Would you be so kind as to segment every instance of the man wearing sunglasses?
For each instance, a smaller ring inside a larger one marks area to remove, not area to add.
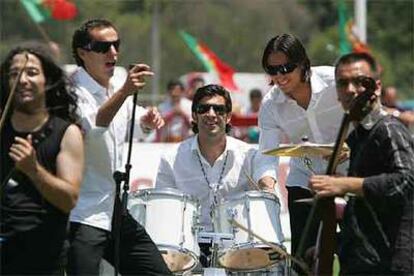
[[[79,98],[79,104],[81,121],[84,131],[86,159],[84,177],[82,184],[78,203],[71,213],[70,222],[70,246],[68,262],[68,275],[98,275],[100,262],[102,258],[113,264],[114,256],[114,241],[111,234],[114,207],[116,186],[113,176],[114,171],[124,166],[122,153],[127,136],[128,124],[131,119],[132,104],[132,95],[145,86],[147,78],[153,75],[148,64],[137,64],[130,68],[126,80],[120,87],[112,78],[120,49],[120,40],[117,30],[111,22],[103,19],[94,19],[83,24],[74,34],[72,44],[73,55],[79,67],[72,76]],[[120,227],[119,264],[119,270],[122,275],[166,275],[170,274],[157,248],[143,227],[136,222],[129,213],[123,219]],[[146,128],[160,128],[164,122],[156,109],[149,109],[144,112],[142,108],[137,111],[142,113],[137,123]]]
[[[260,131],[259,147],[261,151],[279,147],[279,143],[286,143],[301,144],[305,138],[310,142],[320,144],[334,143],[336,138],[343,114],[341,107],[337,99],[335,87],[334,68],[327,66],[311,67],[306,51],[299,39],[289,34],[281,34],[271,39],[266,45],[262,59],[262,66],[270,78],[272,87],[264,97],[258,120]],[[295,254],[312,205],[305,203],[297,203],[296,200],[313,197],[312,193],[307,186],[309,177],[315,172],[324,174],[328,162],[321,157],[315,157],[309,156],[310,166],[306,165],[302,157],[291,158],[289,174],[286,181],[288,193],[288,205],[290,217],[291,235],[291,252]],[[303,245],[305,249],[312,247],[315,243],[318,225],[314,225]],[[263,161],[273,160],[274,164],[278,166],[278,158],[269,156],[262,156]]]
[[[258,185],[252,182],[258,183],[265,191],[274,192],[274,185],[264,186],[261,181],[265,177],[273,177],[274,172],[258,167],[257,150],[250,145],[227,135],[230,130],[232,103],[229,92],[219,85],[208,85],[198,88],[193,98],[192,107],[193,131],[196,135],[178,144],[172,151],[165,154],[161,159],[156,180],[156,188],[176,188],[199,199],[201,206],[201,215],[200,222],[204,231],[212,231],[212,223],[210,215],[215,201],[222,199],[233,194],[253,189]],[[201,249],[206,255],[208,251],[208,245],[202,245]],[[202,258],[203,265],[207,265],[206,260]]]
[[[370,55],[363,53],[351,53],[340,58],[336,66],[336,80],[338,97],[344,109],[349,110],[355,97],[364,93],[373,92],[375,99],[370,113],[363,120],[354,122],[354,129],[348,137],[347,142],[351,149],[349,177],[340,177],[321,175],[312,176],[309,183],[311,188],[321,197],[350,195],[345,211],[344,221],[341,226],[342,237],[339,244],[339,253],[342,275],[414,275],[414,244],[413,239],[414,219],[414,201],[413,197],[414,183],[414,142],[408,129],[398,119],[388,114],[381,105],[380,100],[381,83],[378,77],[376,62]]]

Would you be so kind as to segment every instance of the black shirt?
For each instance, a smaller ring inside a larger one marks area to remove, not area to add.
[[[414,244],[413,239],[414,232],[413,209],[414,201],[413,197],[414,183],[414,143],[407,128],[398,120],[389,116],[381,116],[372,128],[367,130],[360,125],[351,133],[347,141],[351,149],[350,166],[349,176],[364,177],[363,187],[364,197],[351,197],[346,208],[342,227],[343,239],[340,246],[341,273],[346,274],[376,274],[380,275],[392,273],[413,273]]]
[[[66,226],[69,215],[64,213],[47,201],[38,191],[27,176],[14,168],[14,161],[10,158],[8,154],[10,146],[14,143],[14,136],[26,138],[29,133],[20,133],[14,130],[9,120],[5,125],[2,136],[0,157],[1,165],[1,204],[0,237],[10,237],[18,233],[32,230],[40,225],[49,226],[56,231],[66,231]],[[61,141],[66,130],[70,124],[59,118],[51,116],[41,129],[32,134],[33,145],[36,150],[38,162],[48,171],[55,175],[56,173],[56,159],[60,149]]]

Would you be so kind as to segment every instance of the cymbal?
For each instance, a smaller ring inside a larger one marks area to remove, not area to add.
[[[332,154],[334,148],[334,144],[316,144],[307,142],[302,144],[280,144],[278,148],[263,151],[263,154],[274,156],[300,157],[309,157],[324,156],[328,156]],[[348,152],[349,150],[348,146],[344,144],[341,150],[343,152]]]

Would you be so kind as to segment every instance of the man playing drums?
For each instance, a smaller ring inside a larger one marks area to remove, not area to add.
[[[193,130],[196,135],[176,145],[173,150],[165,154],[161,159],[155,186],[157,188],[174,188],[199,199],[201,206],[201,214],[200,223],[203,231],[210,232],[215,230],[211,216],[217,204],[236,194],[254,189],[261,189],[273,193],[275,181],[275,168],[271,164],[267,166],[257,166],[259,155],[251,145],[226,135],[230,130],[232,103],[229,92],[219,85],[208,85],[199,88],[195,94],[192,105]],[[201,250],[205,255],[209,255],[209,245],[201,245]],[[207,265],[206,258],[202,256],[201,261],[203,265]]]

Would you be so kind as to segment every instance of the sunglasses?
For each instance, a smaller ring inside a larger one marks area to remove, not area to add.
[[[119,39],[115,41],[99,41],[93,40],[83,47],[83,49],[90,51],[92,51],[98,53],[107,53],[113,45],[117,52],[118,51],[120,46],[120,39]]]
[[[366,91],[369,91],[374,92],[377,87],[376,82],[373,78],[365,76],[356,76],[358,77],[349,78],[345,78],[337,79],[336,82],[336,87],[339,89],[345,89],[351,83],[356,87],[362,87],[366,89]]]
[[[288,63],[281,65],[277,65],[273,66],[271,65],[267,65],[265,68],[265,72],[270,75],[276,75],[279,73],[283,75],[293,72],[297,67],[299,65],[292,63]]]
[[[196,108],[196,112],[199,114],[204,114],[210,111],[211,108],[213,108],[214,112],[218,115],[223,115],[227,113],[227,107],[224,105],[206,104],[198,104]]]

